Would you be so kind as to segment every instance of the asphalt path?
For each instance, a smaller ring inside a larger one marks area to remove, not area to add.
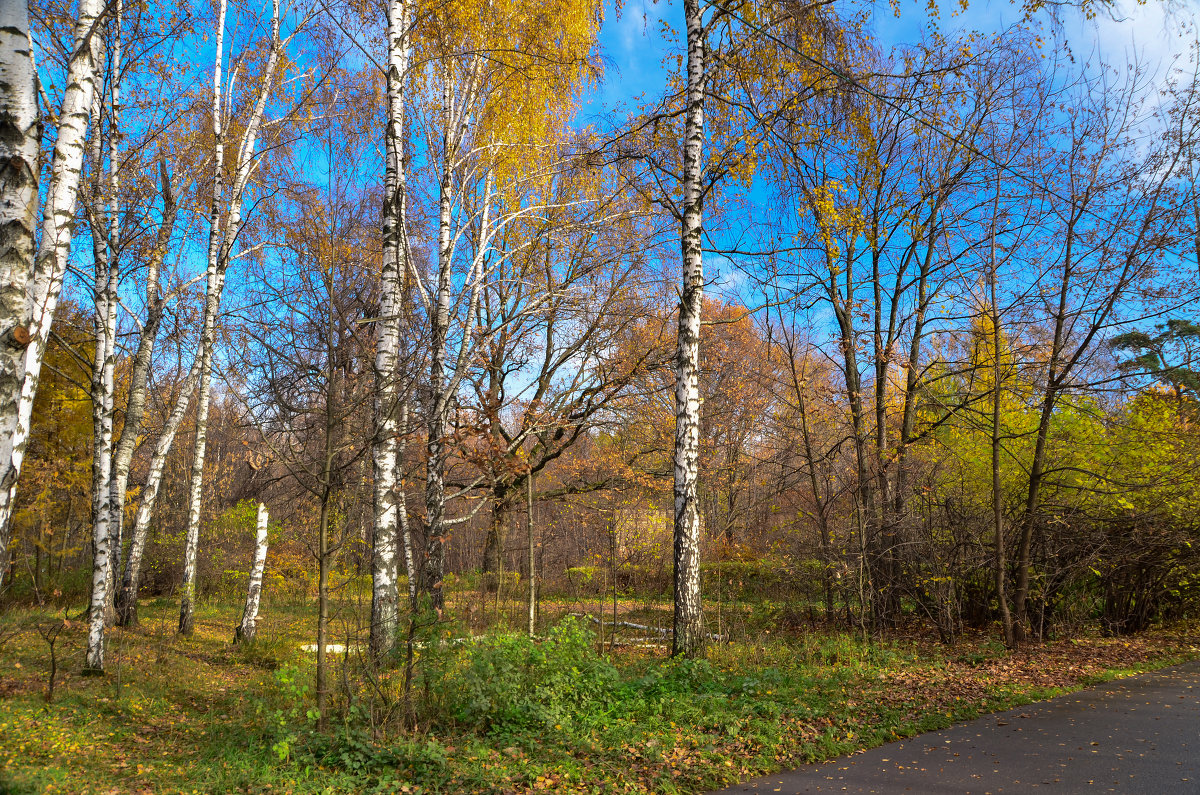
[[[1043,792],[1062,793],[1102,792],[1200,795],[1200,665],[1198,661],[1085,689],[1076,693],[1006,711],[832,761],[746,782],[722,791],[719,795],[741,795],[745,793],[921,793],[928,795]]]

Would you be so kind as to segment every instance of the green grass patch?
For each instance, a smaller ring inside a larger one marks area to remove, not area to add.
[[[195,637],[174,636],[175,605],[164,600],[143,603],[141,626],[111,633],[106,677],[82,678],[83,626],[73,621],[56,643],[61,673],[53,704],[45,703],[50,651],[36,629],[63,619],[50,611],[11,610],[0,621],[0,793],[268,793],[474,792],[693,793],[764,773],[854,751],[1097,682],[1186,659],[1196,652],[1183,637],[1152,636],[1120,641],[1098,638],[1052,643],[1012,655],[985,637],[948,647],[913,638],[871,643],[839,633],[785,635],[757,643],[714,645],[702,661],[671,660],[652,648],[600,654],[589,627],[566,619],[535,642],[517,633],[492,633],[465,640],[444,626],[421,638],[409,702],[405,706],[403,654],[390,669],[366,671],[352,650],[334,657],[329,729],[317,732],[313,696],[313,656],[300,650],[312,640],[312,616],[305,606],[266,609],[255,644],[239,647],[230,642],[240,613],[234,605],[207,604],[198,612]]]

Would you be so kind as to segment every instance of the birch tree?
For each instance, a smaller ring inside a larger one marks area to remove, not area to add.
[[[808,11],[819,6],[761,7],[750,3],[712,4],[699,0],[685,0],[682,5],[686,53],[662,100],[637,119],[616,144],[645,166],[643,195],[663,208],[679,225],[681,279],[679,289],[675,360],[673,482],[674,510],[674,654],[692,657],[701,653],[705,634],[700,592],[700,551],[702,526],[699,481],[700,432],[699,352],[705,286],[703,249],[713,230],[705,228],[705,204],[724,179],[748,179],[755,170],[759,149],[779,112],[795,107],[812,90],[806,84],[769,110],[757,104],[766,91],[763,84],[773,84],[786,76],[811,74],[811,70],[797,67],[798,60],[780,56],[778,35],[794,35],[809,47],[821,45],[821,36],[805,35],[811,19],[822,20]],[[728,112],[713,124],[705,115],[716,101]],[[794,23],[784,34],[773,32]]]
[[[133,626],[138,623],[137,610],[138,590],[142,560],[166,464],[179,428],[183,422],[192,399],[199,379],[201,358],[197,356],[191,368],[183,380],[178,397],[158,437],[149,463],[147,479],[141,490],[133,528],[130,537],[130,545],[115,605],[118,616],[118,623],[122,626]]]
[[[268,548],[268,533],[269,513],[265,505],[260,502],[257,509],[256,541],[252,564],[249,572],[247,594],[243,614],[235,635],[235,643],[252,642],[256,634],[256,624],[263,583],[263,578]]]
[[[407,224],[406,158],[406,86],[410,48],[410,3],[406,0],[389,0],[387,7],[387,45],[384,202],[382,216],[383,248],[380,313],[377,323],[375,367],[375,397],[376,427],[372,447],[374,486],[374,524],[372,570],[372,607],[370,646],[373,656],[381,656],[394,646],[398,621],[397,553],[397,527],[403,523],[405,559],[410,588],[416,585],[412,559],[412,540],[407,529],[407,516],[400,518],[402,487],[396,477],[402,462],[401,440],[407,431],[407,415],[406,396],[402,396],[400,342],[404,308],[402,284],[410,269],[405,232]]]
[[[26,260],[33,241],[26,221],[36,207],[37,180],[29,184],[27,168],[37,173],[35,158],[39,129],[34,129],[36,101],[25,93],[35,91],[27,14],[14,7],[22,3],[5,3],[4,77],[12,81],[12,90],[3,92],[9,105],[5,119],[15,135],[6,138],[16,159],[5,172],[3,201],[5,233],[14,235],[5,241],[2,282],[4,354],[0,360],[0,560],[7,561],[14,498],[29,432],[34,396],[69,256],[101,47],[98,33],[104,4],[99,0],[80,0],[45,195],[36,257]]]
[[[209,234],[204,311],[199,353],[200,367],[196,412],[196,433],[191,470],[178,629],[180,634],[191,635],[193,628],[196,557],[199,535],[208,414],[210,405],[215,331],[227,268],[231,262],[242,226],[243,202],[259,157],[256,147],[268,101],[276,87],[278,66],[285,44],[281,31],[282,13],[281,0],[273,0],[267,53],[258,88],[245,112],[230,167],[233,177],[230,185],[226,187],[226,148],[225,133],[232,109],[223,101],[238,79],[238,69],[233,70],[228,87],[221,76],[224,60],[227,0],[221,0],[218,11],[212,90],[213,190],[209,213]]]
[[[694,658],[702,653],[705,637],[700,588],[701,522],[698,489],[699,435],[700,431],[699,348],[704,286],[703,263],[703,174],[705,154],[704,116],[706,80],[706,41],[701,0],[684,0],[683,8],[686,37],[686,87],[681,181],[680,234],[682,277],[681,295],[678,307],[678,334],[675,361],[675,428],[673,462],[674,482],[674,571],[673,654]]]
[[[100,85],[93,95],[94,128],[91,137],[91,194],[85,206],[91,228],[94,272],[93,291],[95,344],[91,390],[93,422],[92,510],[93,522],[93,570],[87,656],[87,669],[97,671],[103,670],[104,626],[113,622],[111,612],[114,569],[119,566],[121,540],[113,525],[112,457],[115,389],[114,378],[120,278],[119,165],[122,3],[118,0],[106,31],[109,79],[107,93]],[[107,110],[109,151],[107,181],[105,177],[102,127],[102,108],[107,98]]]
[[[30,341],[26,321],[26,291],[36,252],[36,219],[40,170],[38,159],[40,147],[41,127],[27,5],[23,2],[12,2],[0,7],[0,159],[8,165],[0,172],[0,312],[2,316],[4,345],[0,345],[0,418],[15,413],[20,389],[23,351]],[[11,531],[9,523],[0,515],[0,587],[8,569],[8,542]]]
[[[437,10],[424,45],[431,57],[426,79],[429,120],[426,130],[436,193],[431,203],[436,207],[436,267],[428,285],[413,272],[429,323],[429,364],[426,406],[426,480],[425,487],[426,545],[422,579],[435,611],[443,612],[444,545],[448,527],[468,517],[446,518],[447,501],[468,492],[479,480],[447,496],[445,482],[450,453],[452,415],[475,348],[495,330],[478,328],[480,301],[489,271],[513,252],[495,253],[495,239],[510,225],[542,212],[544,202],[520,203],[521,187],[547,171],[549,163],[538,146],[560,130],[563,110],[575,101],[583,81],[591,72],[591,52],[598,24],[597,7],[588,0],[558,0],[552,7],[515,0],[488,4],[488,13],[481,14],[469,3]],[[506,58],[488,58],[487,53],[503,51]]]

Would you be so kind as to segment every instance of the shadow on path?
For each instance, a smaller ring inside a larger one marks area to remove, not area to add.
[[[1200,665],[1198,661],[1089,688],[1076,693],[987,716],[941,731],[883,745],[865,752],[792,771],[749,781],[722,791],[719,795],[750,793],[922,793],[928,795],[976,795],[1041,791],[1057,793],[1110,792],[1162,795],[1200,794]]]

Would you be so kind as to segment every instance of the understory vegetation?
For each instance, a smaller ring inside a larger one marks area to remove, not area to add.
[[[384,669],[364,668],[361,646],[337,652],[329,729],[318,732],[311,686],[315,656],[303,649],[311,636],[309,609],[299,606],[270,606],[255,643],[235,647],[231,641],[239,610],[219,601],[200,605],[193,637],[174,634],[174,601],[162,599],[143,604],[141,625],[113,632],[109,677],[80,677],[77,663],[85,643],[84,625],[71,619],[53,644],[59,665],[52,702],[46,702],[51,656],[45,633],[63,624],[63,611],[12,609],[0,621],[0,793],[461,793],[465,792],[694,793],[761,773],[831,757],[1118,676],[1188,659],[1196,654],[1193,625],[1180,624],[1128,639],[1089,637],[1052,642],[1010,655],[993,639],[970,632],[949,646],[920,631],[873,643],[841,630],[763,635],[764,640],[712,645],[706,660],[671,659],[661,644],[631,645],[625,628],[600,651],[597,635],[573,617],[557,618],[573,606],[556,600],[545,607],[556,614],[539,640],[498,629],[462,642],[462,627],[442,626],[420,635],[412,700],[405,704],[403,655]],[[669,616],[665,606],[637,613],[644,622]]]

